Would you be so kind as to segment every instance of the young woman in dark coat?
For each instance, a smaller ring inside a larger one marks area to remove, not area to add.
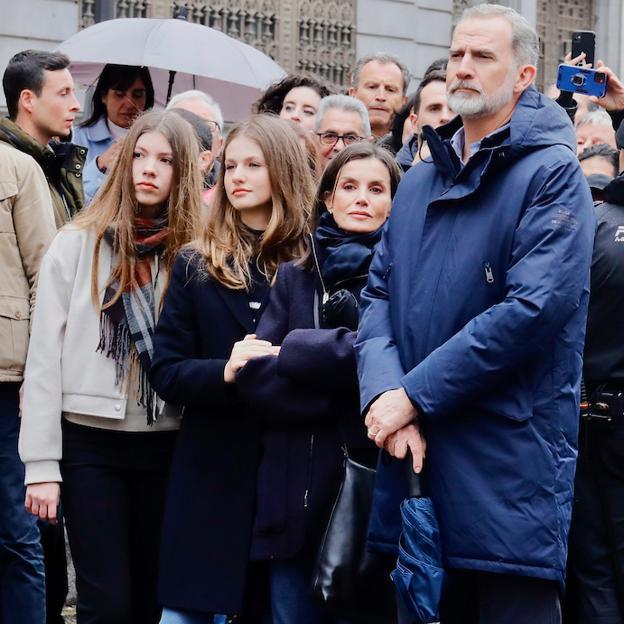
[[[258,337],[280,347],[279,352],[247,362],[237,376],[238,391],[262,418],[263,446],[259,467],[255,522],[251,546],[251,560],[267,561],[273,624],[315,624],[333,621],[310,594],[314,560],[343,475],[343,444],[351,454],[374,466],[377,455],[374,445],[368,441],[359,413],[358,384],[353,346],[358,320],[358,301],[381,230],[389,214],[401,173],[389,152],[368,142],[347,147],[330,163],[322,176],[315,203],[310,249],[305,259],[281,265],[266,311],[257,329]]]
[[[247,588],[254,585],[248,567],[261,436],[260,419],[239,400],[235,373],[247,361],[274,351],[270,342],[256,339],[254,332],[279,264],[301,256],[305,249],[304,238],[314,190],[304,152],[290,124],[271,116],[256,116],[232,129],[224,145],[223,165],[205,227],[195,242],[177,257],[155,338],[155,355],[150,377],[155,390],[169,402],[185,407],[171,471],[163,531],[159,596],[165,608],[161,624],[213,622],[213,614],[241,614],[247,609]]]

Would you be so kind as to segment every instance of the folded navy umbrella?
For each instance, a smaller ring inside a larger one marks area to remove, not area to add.
[[[442,560],[439,529],[432,502],[429,498],[424,497],[405,499],[401,506],[403,529],[399,545],[398,565],[391,575],[397,589],[397,604],[400,624],[426,624],[439,621],[439,608],[445,575]]]

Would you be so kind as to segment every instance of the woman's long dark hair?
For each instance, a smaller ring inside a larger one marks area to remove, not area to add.
[[[94,125],[102,116],[106,115],[106,108],[102,99],[110,89],[125,91],[133,84],[136,79],[140,79],[144,84],[146,92],[146,101],[145,110],[151,109],[154,104],[154,89],[149,71],[147,67],[107,64],[102,71],[99,77],[92,99],[92,115],[80,126],[85,127]]]

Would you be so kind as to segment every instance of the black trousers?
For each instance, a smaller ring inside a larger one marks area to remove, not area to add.
[[[70,546],[76,571],[78,624],[159,624],[160,610],[157,599],[158,556],[167,480],[175,438],[175,432],[132,433],[109,431],[75,425],[65,421],[63,425],[62,496]]]
[[[575,485],[575,496],[569,544],[568,577],[564,614],[565,624],[623,624],[624,617],[624,422],[615,427],[596,423],[582,422]]]
[[[561,614],[558,582],[512,575],[453,569],[448,571],[447,583],[442,598],[440,624],[561,624]]]

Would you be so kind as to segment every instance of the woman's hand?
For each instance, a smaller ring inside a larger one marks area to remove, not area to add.
[[[43,520],[47,520],[54,525],[57,523],[57,510],[60,500],[60,486],[58,482],[41,483],[31,484],[27,486],[25,500],[25,509],[35,516]]]
[[[392,456],[399,459],[405,459],[407,452],[410,449],[412,456],[413,469],[415,473],[420,473],[422,469],[426,452],[426,442],[421,433],[418,424],[411,424],[390,435],[386,440],[384,447],[387,452]]]
[[[96,164],[98,168],[101,172],[105,173],[111,168],[115,161],[119,153],[121,146],[121,142],[114,142],[111,146],[100,155],[96,157]]]
[[[241,341],[236,342],[233,346],[230,358],[227,363],[224,369],[224,381],[227,383],[233,383],[237,372],[246,364],[248,360],[270,355],[279,355],[279,347],[275,347],[268,341],[257,339],[255,333],[247,336]]]
[[[403,388],[399,388],[382,393],[371,405],[365,419],[369,439],[373,440],[378,447],[383,448],[386,440],[389,436],[417,419],[417,412]]]

